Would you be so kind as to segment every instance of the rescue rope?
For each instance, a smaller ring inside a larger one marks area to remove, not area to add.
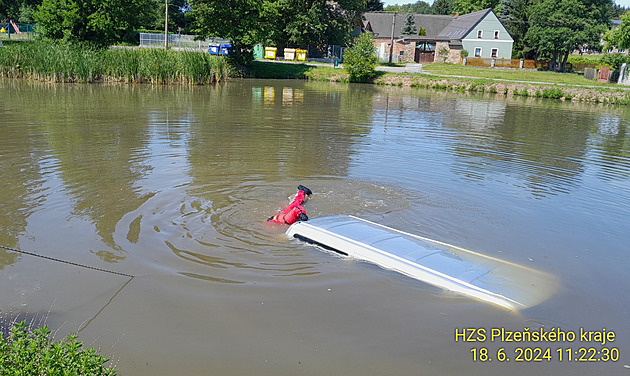
[[[82,264],[48,256],[32,252],[21,250],[0,245],[0,248],[9,251],[28,255],[45,259],[83,268],[90,269],[102,272],[123,276],[132,278],[137,276],[133,275],[115,271]]]

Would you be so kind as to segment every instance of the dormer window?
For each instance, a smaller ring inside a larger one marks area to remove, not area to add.
[[[477,38],[482,38],[482,35],[483,31],[482,30],[478,30],[477,34]]]
[[[499,30],[495,30],[494,33],[494,39],[499,39]]]

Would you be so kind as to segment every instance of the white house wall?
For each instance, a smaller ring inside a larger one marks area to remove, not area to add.
[[[513,42],[512,38],[493,12],[489,12],[462,40],[462,46],[464,50],[468,51],[468,56],[473,57],[490,58],[495,57],[499,59],[511,59],[512,54]],[[496,56],[492,56],[493,49],[496,49]],[[479,56],[476,56],[476,51],[479,51]],[[478,36],[481,32],[481,37]],[[495,38],[495,31],[497,33]]]

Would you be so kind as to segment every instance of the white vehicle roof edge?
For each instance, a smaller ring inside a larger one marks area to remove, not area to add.
[[[486,274],[479,274],[474,278],[470,276],[470,270],[479,270],[483,273],[484,269],[493,274],[488,278],[498,277],[500,281],[505,275],[505,270],[500,270],[495,277],[494,268],[487,264],[498,263],[502,268],[506,265],[525,271],[542,274],[534,269],[471,251],[449,244],[399,230],[354,216],[333,216],[316,218],[317,221],[324,223],[329,218],[331,225],[345,220],[356,221],[381,228],[387,231],[413,238],[426,242],[452,248],[453,252],[460,251],[473,256],[454,261],[444,254],[437,256],[431,260],[438,262],[437,267],[449,269],[449,265],[454,272],[463,265],[470,268],[465,270],[469,281],[460,279],[455,275],[448,274],[448,270],[437,270],[429,266],[420,264],[422,259],[408,259],[358,240],[352,238],[352,229],[345,229],[335,232],[336,227],[342,228],[345,224],[328,229],[317,226],[310,222],[299,222],[290,226],[286,233],[290,237],[294,237],[355,258],[371,262],[384,268],[394,270],[411,277],[435,286],[481,300],[511,310],[519,310],[529,306],[517,297],[509,296],[515,294],[509,288],[515,288],[509,282],[513,282],[508,274],[508,293],[513,293],[508,295],[492,290],[492,283],[496,284],[496,280],[490,280],[490,289],[486,288],[487,283],[476,281],[480,278],[485,278]],[[478,260],[480,264],[471,263],[465,260]],[[441,264],[447,259],[450,264]],[[527,287],[524,284],[518,292]],[[492,261],[479,260],[479,257],[484,259]],[[522,297],[528,296],[526,292]],[[477,286],[474,282],[483,286]]]

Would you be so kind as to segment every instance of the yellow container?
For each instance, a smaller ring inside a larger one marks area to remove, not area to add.
[[[264,54],[265,59],[270,59],[274,60],[276,59],[277,47],[265,47],[265,56]]]
[[[284,60],[295,60],[296,49],[292,48],[284,48]]]
[[[297,49],[296,52],[298,62],[299,61],[306,61],[308,51],[306,50],[301,49]]]

